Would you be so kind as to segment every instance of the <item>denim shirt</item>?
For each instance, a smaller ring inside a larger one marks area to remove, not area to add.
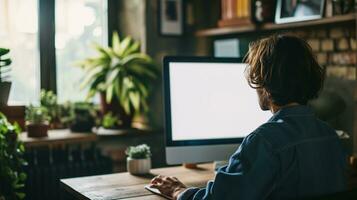
[[[181,200],[192,199],[198,200],[202,199],[206,200],[213,199],[223,200],[228,199],[254,200],[271,199],[296,199],[306,197],[333,193],[344,190],[346,186],[345,178],[345,157],[342,151],[339,140],[334,130],[324,123],[316,118],[311,110],[306,106],[295,106],[282,109],[275,113],[269,121],[259,127],[245,138],[237,150],[231,157],[228,165],[219,169],[214,180],[208,182],[206,188],[201,189],[197,188],[189,188],[177,198]]]

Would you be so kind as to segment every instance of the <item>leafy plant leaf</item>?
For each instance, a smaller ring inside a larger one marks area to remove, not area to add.
[[[129,94],[129,98],[131,102],[131,104],[132,104],[135,111],[139,111],[140,109],[140,94],[137,92],[130,92]]]
[[[2,67],[10,65],[12,62],[13,61],[9,58],[5,59],[0,59],[0,67]]]
[[[130,45],[132,41],[132,38],[131,37],[128,37],[124,38],[122,42],[120,44],[119,53],[118,51],[119,56],[120,56],[124,55],[126,51]]]
[[[137,42],[132,43],[132,45],[130,45],[123,55],[124,56],[131,55],[129,54],[139,53],[140,51],[140,43],[136,41]]]
[[[100,67],[96,67],[89,71],[84,79],[81,84],[80,87],[82,89],[88,86],[90,82],[92,82],[99,78],[100,76],[104,74],[103,69]]]
[[[113,85],[109,85],[106,90],[106,99],[107,103],[110,103],[112,101],[113,97],[113,92],[114,86]]]
[[[115,53],[117,53],[117,55],[120,55],[120,40],[118,32],[114,32],[112,38],[112,46]]]
[[[8,54],[10,51],[10,49],[2,48],[0,48],[0,56],[2,56]]]

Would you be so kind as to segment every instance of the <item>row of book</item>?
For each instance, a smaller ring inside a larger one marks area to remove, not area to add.
[[[220,20],[218,25],[222,27],[222,26],[226,26],[251,23],[250,22],[250,16],[251,4],[250,6],[251,0],[221,0],[221,20]]]
[[[250,5],[250,0],[221,0],[222,8],[222,19],[227,19],[240,18],[249,17]]]

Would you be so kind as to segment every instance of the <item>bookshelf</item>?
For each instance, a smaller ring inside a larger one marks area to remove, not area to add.
[[[320,19],[316,20],[297,22],[282,24],[268,23],[260,25],[254,25],[254,24],[231,27],[210,28],[196,31],[195,34],[198,37],[210,37],[230,35],[235,35],[251,33],[260,33],[269,31],[280,30],[287,30],[299,28],[319,26],[326,25],[332,25],[336,24],[349,23],[357,21],[357,13],[352,13],[350,14],[342,15],[325,18]]]

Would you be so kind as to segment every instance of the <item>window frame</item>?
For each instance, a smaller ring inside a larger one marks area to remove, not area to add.
[[[57,94],[56,58],[55,39],[56,30],[55,29],[55,0],[38,0],[39,10],[38,8],[39,16],[38,22],[39,32],[39,37],[40,75],[40,89],[50,90]],[[118,30],[117,10],[118,6],[118,0],[107,0],[107,11],[108,45],[112,44],[111,43],[111,36],[114,31]]]

